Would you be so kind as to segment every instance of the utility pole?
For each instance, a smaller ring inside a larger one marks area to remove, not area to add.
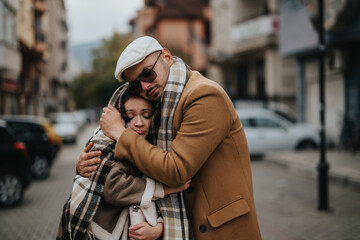
[[[318,8],[318,39],[319,43],[318,47],[319,51],[319,85],[320,107],[320,126],[321,124],[320,135],[321,142],[320,151],[320,161],[317,167],[318,173],[318,211],[325,211],[329,210],[328,195],[328,174],[329,166],[326,161],[326,146],[325,123],[325,56],[326,46],[324,36],[324,0],[317,0]]]

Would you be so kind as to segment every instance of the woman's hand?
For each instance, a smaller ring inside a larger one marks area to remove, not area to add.
[[[93,142],[90,142],[80,155],[78,160],[77,161],[76,167],[77,173],[78,173],[84,177],[91,177],[96,170],[97,168],[97,164],[101,163],[101,159],[97,157],[101,155],[101,151],[97,151],[89,152],[93,145]]]
[[[155,240],[161,237],[163,233],[163,223],[159,223],[155,226],[153,227],[146,222],[143,222],[130,227],[129,230],[129,234],[130,240]]]
[[[122,134],[125,129],[125,123],[120,113],[114,106],[108,105],[108,107],[103,107],[103,112],[100,119],[100,126],[105,135],[116,141],[117,141]]]
[[[188,180],[185,184],[178,187],[172,188],[165,185],[163,185],[164,189],[164,195],[168,195],[169,194],[181,192],[185,190],[190,187],[191,180],[192,179]]]

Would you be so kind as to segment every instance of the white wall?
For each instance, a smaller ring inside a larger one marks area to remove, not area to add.
[[[344,79],[340,72],[336,70],[331,70],[328,68],[326,68],[326,72],[325,93],[325,118],[326,132],[329,139],[331,139],[336,143],[338,143],[339,138],[341,130],[343,113],[345,111],[344,107],[345,105],[344,101],[345,97],[344,95],[345,91],[344,86]],[[319,88],[318,72],[318,68],[317,60],[315,59],[307,62],[306,65],[305,70],[307,94],[306,99],[306,122],[320,127]]]

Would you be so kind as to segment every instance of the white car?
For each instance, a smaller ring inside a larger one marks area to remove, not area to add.
[[[306,124],[301,124],[292,122],[269,109],[253,108],[255,109],[237,109],[236,111],[243,125],[247,139],[250,153],[252,155],[262,155],[268,151],[281,150],[290,150],[313,149],[317,148],[319,146],[320,142],[319,132],[317,128]]]
[[[50,116],[51,121],[53,124],[54,130],[62,139],[64,143],[76,143],[77,139],[77,136],[80,130],[79,122],[77,122],[75,115],[71,112],[63,112],[59,113],[55,113]]]
[[[53,124],[54,130],[55,131],[57,135],[59,135],[64,143],[76,143],[77,139],[78,132],[78,128],[76,124],[74,123],[67,122],[63,123],[59,122],[61,123],[55,123]]]

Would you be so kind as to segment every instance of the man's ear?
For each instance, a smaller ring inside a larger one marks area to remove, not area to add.
[[[167,48],[163,48],[162,52],[162,56],[164,60],[168,65],[169,67],[173,65],[173,58],[171,53]]]

